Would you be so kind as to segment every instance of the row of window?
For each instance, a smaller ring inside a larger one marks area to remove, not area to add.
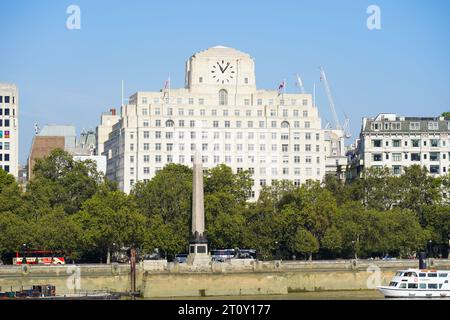
[[[0,142],[0,150],[10,150],[10,143],[8,142]]]
[[[307,164],[312,164],[314,156],[305,156],[303,161]],[[212,158],[214,163],[221,163],[221,157],[218,155],[214,155]],[[166,155],[166,162],[170,163],[174,162],[174,155]],[[178,155],[178,163],[185,163],[186,155]],[[154,159],[156,163],[162,163],[162,155],[155,155]],[[143,163],[150,163],[150,155],[143,155]],[[301,163],[301,156],[294,156],[293,159],[294,163],[297,164]],[[243,156],[237,156],[236,159],[238,163],[243,163]],[[289,164],[289,157],[283,157],[282,163]],[[315,160],[316,165],[321,163],[320,157],[316,155]],[[232,158],[230,156],[225,156],[225,162],[230,163]],[[203,156],[202,160],[205,164],[208,162],[208,156]],[[135,161],[135,157],[130,155],[130,162],[132,165]],[[276,157],[271,160],[273,164],[279,163]],[[266,163],[266,159],[261,157],[260,162],[262,164]],[[194,158],[193,154],[189,157],[192,164]],[[250,162],[254,163],[254,157],[249,157]]]
[[[176,104],[180,105],[184,103],[184,104],[195,105],[195,98],[190,98],[184,99],[179,97],[174,99],[169,100],[169,98],[159,98],[155,97],[157,98],[153,98],[153,104],[168,103],[176,101]],[[219,91],[219,105],[228,105],[228,93],[224,90]],[[259,97],[256,101],[256,105],[260,106],[264,105],[264,102],[269,105],[274,105],[276,99],[272,99],[264,100]],[[289,101],[282,99],[280,101],[280,105],[284,106],[290,102],[291,105],[298,105],[299,101],[292,99]],[[141,97],[141,104],[145,105],[149,104],[149,99],[145,97]],[[198,98],[197,101],[198,105],[205,105],[205,98]],[[308,106],[308,99],[304,99],[300,101],[302,106]],[[251,105],[251,99],[244,99],[244,105],[249,106]]]
[[[403,160],[407,160],[416,161],[418,162],[422,160],[438,161],[447,159],[447,153],[442,153],[442,155],[438,152],[432,152],[428,153],[410,153],[412,154],[406,153],[405,152],[403,158],[401,153],[392,153],[392,161],[395,162],[400,162]],[[383,154],[379,153],[377,154],[373,154],[372,156],[372,160],[376,162],[379,162],[383,161]],[[390,160],[390,155],[389,153],[385,153],[384,161],[385,160]],[[449,152],[448,157],[450,160],[450,154]]]
[[[400,276],[407,277],[415,277],[419,276],[421,278],[429,277],[431,278],[435,278],[439,277],[442,278],[446,278],[448,275],[448,273],[440,273],[428,272],[430,273],[420,272],[418,276],[417,273],[412,271],[411,272],[409,271],[407,272],[397,271],[395,275],[397,277],[402,277]]]
[[[205,140],[209,139],[209,135],[207,131],[201,132],[192,131],[188,133],[180,130],[178,133],[178,139],[184,139],[190,137],[190,139],[197,139],[197,136]],[[213,132],[213,139],[220,139],[221,136],[228,140],[233,138],[240,140],[245,138],[243,132],[238,132],[232,135],[232,132],[226,132],[221,135],[220,132]],[[165,132],[164,137],[167,139],[174,139],[174,132]],[[154,131],[154,139],[161,139],[163,135],[161,131]],[[280,136],[281,140],[289,140],[289,134],[285,133],[281,133]],[[255,138],[255,134],[252,131],[247,134],[247,140],[252,140]],[[143,131],[143,139],[150,139],[150,131]],[[278,135],[275,131],[269,135],[273,141],[278,139]],[[300,140],[301,133],[298,132],[293,133],[294,140]],[[312,140],[312,133],[304,133],[305,140]],[[266,140],[266,133],[259,133],[259,140]],[[315,137],[315,141],[320,141],[320,134],[316,132]],[[130,139],[133,140],[134,138],[134,133],[130,133]]]
[[[9,127],[10,125],[10,120],[8,119],[0,119],[0,127]]]
[[[305,176],[312,176],[313,174],[313,168],[308,167],[310,168],[303,168]],[[270,172],[272,176],[276,176],[280,173],[279,172],[278,168],[271,168]],[[294,175],[299,176],[300,176],[302,172],[302,168],[294,168],[293,173]],[[290,169],[288,168],[282,168],[280,172],[283,175],[290,175]],[[143,167],[143,171],[144,175],[150,175],[151,173],[151,168],[149,167]],[[265,167],[261,168],[260,169],[260,174],[263,175],[268,174],[268,173]],[[266,185],[266,179],[261,179],[259,183],[260,187]],[[134,167],[130,167],[130,175],[134,175],[135,173],[135,169]],[[316,168],[315,172],[317,176],[320,176],[321,172],[320,168]],[[159,167],[158,167],[154,169],[156,174],[160,169]],[[244,170],[242,168],[238,168],[237,172]],[[254,168],[249,168],[249,170],[253,169],[253,174],[254,172]]]
[[[440,146],[444,147],[446,146],[446,142],[445,140],[435,139],[430,139],[429,142],[429,146],[434,147],[440,147]],[[390,145],[393,147],[401,147],[402,145],[402,140],[400,139],[395,139],[391,141],[391,145],[389,140],[385,140],[385,147],[389,147]],[[379,148],[383,147],[383,140],[379,139],[373,139],[372,142],[372,147]],[[420,147],[421,143],[421,139],[412,139],[411,142],[411,146],[414,147]],[[407,147],[409,146],[409,142],[408,140],[404,140],[403,146]],[[423,146],[428,146],[428,140],[423,140]]]
[[[386,122],[382,123],[378,122],[374,122],[372,123],[371,124],[371,130],[375,131],[384,130],[393,130],[400,131],[401,129],[401,123],[399,122]],[[414,131],[426,130],[424,129],[426,128],[421,128],[421,122],[410,122],[409,125],[409,130]],[[427,129],[432,131],[436,131],[439,130],[439,122],[435,121],[431,121],[427,123]],[[447,122],[447,129],[450,130],[450,122]]]
[[[0,152],[0,161],[4,161],[6,162],[10,161],[10,155],[8,154],[1,154]]]
[[[443,166],[442,168],[440,166],[438,165],[430,165],[428,169],[431,174],[441,174],[441,168],[443,173],[446,173],[447,171],[447,167]],[[396,165],[397,166],[392,166],[391,171],[392,171],[394,175],[398,175],[402,174],[402,166]],[[381,168],[381,166],[374,166],[372,167],[377,167]]]
[[[9,96],[1,96],[0,94],[0,103],[4,103],[6,104],[11,102],[11,97]],[[13,104],[15,99],[13,96],[12,98],[12,102]]]
[[[8,116],[12,115],[10,113],[10,109],[8,108],[0,108],[0,116],[5,115],[3,116]]]
[[[183,116],[187,115],[192,116],[196,115],[203,116],[207,116],[207,109],[200,109],[198,114],[196,114],[194,109],[189,109],[187,113],[185,113],[185,109],[179,107],[178,112],[178,116]],[[232,114],[229,109],[225,109],[221,111],[223,116],[229,116],[233,114],[237,117],[243,115],[240,110],[236,109]],[[208,116],[217,117],[219,112],[215,109],[211,109],[210,114],[208,109]],[[278,116],[278,113],[276,109],[269,110],[269,114],[272,118]],[[166,110],[166,116],[174,116],[173,108],[169,107]],[[289,117],[289,110],[283,109],[281,112],[280,116],[285,117]],[[149,116],[149,108],[142,108],[142,116]],[[245,117],[252,117],[254,114],[252,110],[245,110]],[[292,111],[293,117],[300,117],[300,110],[297,109]],[[260,117],[267,116],[263,110],[257,110],[257,116]],[[154,108],[154,115],[161,115],[161,108]],[[309,114],[308,111],[302,111],[303,118],[308,118]]]
[[[419,283],[421,284],[415,283],[400,283],[399,287],[398,288],[404,289],[408,288],[409,289],[439,289],[437,288],[441,289],[443,285],[444,284],[428,283],[429,284],[423,283]],[[391,282],[390,285],[392,287],[397,287],[398,283],[396,282]]]
[[[255,146],[260,151],[264,152],[270,150],[266,144],[253,145],[255,144],[248,144],[245,151],[255,151]],[[224,144],[224,151],[244,151],[244,144],[235,144],[232,149],[232,144]],[[202,151],[221,151],[220,144],[215,144],[211,147],[207,144],[201,144]],[[169,152],[174,151],[174,144],[169,143],[165,145],[165,151]],[[280,151],[285,152],[290,152],[289,144],[282,144]],[[300,152],[301,150],[300,144],[293,144],[293,152]],[[311,152],[313,149],[311,144],[306,144],[304,147],[304,151]],[[143,151],[150,151],[150,143],[143,143]],[[279,151],[278,145],[272,143],[270,151],[274,151],[275,152]],[[154,150],[158,151],[162,150],[162,143],[156,143]],[[185,144],[181,143],[183,144],[178,144],[178,151],[185,151]],[[197,150],[197,144],[190,144],[190,150],[193,151]],[[135,145],[130,143],[129,148],[131,152],[135,151]],[[315,152],[320,152],[320,145],[315,145]]]
[[[0,138],[6,138],[6,139],[10,138],[10,131],[6,130],[7,131],[0,130]]]
[[[188,123],[191,128],[196,127],[196,124],[199,125],[200,121],[190,120],[178,120],[178,127],[187,127]],[[212,122],[212,127],[215,128],[223,127],[227,128],[231,128],[231,121],[227,120],[220,122],[217,119]],[[165,123],[165,127],[171,128],[176,126],[174,120],[167,120]],[[268,127],[268,123],[265,121],[259,121],[258,124],[259,128],[264,128]],[[290,123],[287,121],[283,121],[281,124],[281,128],[289,129]],[[211,124],[206,120],[201,120],[201,127],[206,128]],[[305,121],[303,128],[307,129],[311,128],[311,121]],[[243,121],[236,121],[234,127],[239,128],[243,127]],[[254,128],[255,122],[253,121],[247,121],[247,128]],[[155,127],[162,127],[162,121],[158,118],[155,122]],[[277,128],[277,121],[270,121],[270,128]],[[294,128],[301,128],[301,121],[294,121]],[[143,127],[150,127],[150,121],[148,120],[143,120]],[[219,126],[222,122],[223,126]]]

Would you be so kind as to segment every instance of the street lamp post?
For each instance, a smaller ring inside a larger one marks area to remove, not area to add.
[[[356,243],[356,242],[354,239],[352,242],[351,240],[353,250],[354,258],[357,259]]]
[[[448,235],[448,253],[447,258],[450,258],[450,232]]]
[[[22,264],[27,264],[26,257],[26,252],[27,246],[24,242],[24,244],[22,244]]]
[[[432,254],[432,240],[429,240],[428,243],[428,257],[430,258]]]
[[[112,258],[112,262],[117,262],[116,251],[117,250],[116,245],[117,247],[116,243],[113,243],[112,246],[112,253],[111,251]]]
[[[278,260],[279,253],[278,246],[278,241],[275,241],[276,249],[276,255],[275,259]]]

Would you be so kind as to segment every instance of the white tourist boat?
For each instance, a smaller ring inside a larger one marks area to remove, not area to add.
[[[427,269],[409,269],[407,270],[401,270],[396,272],[389,285],[390,286],[377,286],[377,289],[387,298],[450,298],[450,286],[449,282],[450,278],[450,271],[443,271]]]

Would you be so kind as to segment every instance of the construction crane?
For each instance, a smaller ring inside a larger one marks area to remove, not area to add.
[[[344,112],[345,119],[344,126],[343,124],[343,129],[344,135],[346,139],[350,139],[352,136],[351,132],[349,130],[350,120]]]
[[[334,101],[331,92],[329,84],[324,70],[323,67],[320,67],[321,80],[324,84],[326,92],[329,102],[333,117],[335,122],[336,130],[342,130],[336,111]]]

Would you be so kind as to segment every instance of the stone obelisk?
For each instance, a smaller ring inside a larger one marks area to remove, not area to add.
[[[189,246],[189,255],[187,259],[187,263],[193,265],[205,265],[210,263],[210,258],[208,252],[208,245],[206,237],[204,233],[205,231],[204,195],[203,180],[203,174],[202,159],[200,153],[196,150],[193,163],[193,183],[192,206],[192,223],[191,236]]]

